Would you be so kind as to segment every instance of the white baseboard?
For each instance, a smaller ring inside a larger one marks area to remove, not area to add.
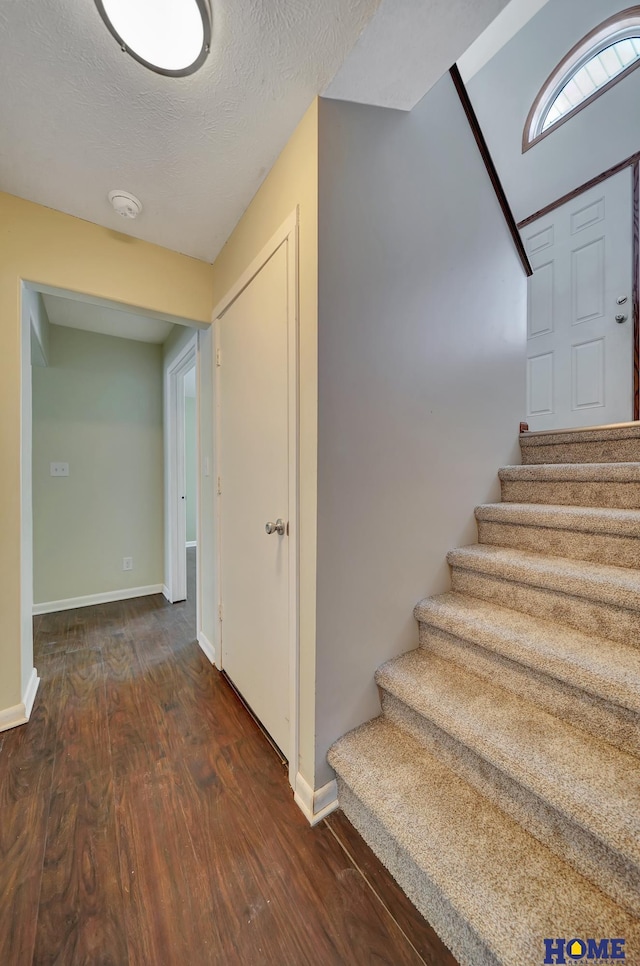
[[[166,585],[162,585],[162,589],[161,591],[166,600],[170,603],[172,603],[171,596],[168,588]]]
[[[312,826],[316,825],[325,817],[338,808],[339,804],[337,794],[337,784],[335,780],[329,782],[315,792],[298,771],[296,778],[294,800]]]
[[[214,645],[207,638],[202,631],[199,631],[197,637],[198,643],[201,649],[212,665],[215,665],[216,661],[216,654]]]
[[[192,548],[196,548],[197,546],[197,541],[195,540],[193,541],[187,541],[186,543],[186,547],[187,549]]]
[[[33,668],[23,697],[23,701],[19,704],[0,711],[0,732],[25,724],[29,720],[40,681],[35,668]]]
[[[146,586],[107,592],[98,594],[41,603],[33,605],[33,614],[38,615],[85,607],[103,603],[107,603],[156,594],[165,592],[162,584],[155,584]]]

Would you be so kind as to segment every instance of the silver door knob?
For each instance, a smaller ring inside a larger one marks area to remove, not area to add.
[[[266,522],[265,529],[266,533],[270,535],[276,532],[281,536],[285,534],[286,526],[282,519],[278,518],[275,523],[271,522]]]
[[[615,321],[620,324],[623,323],[627,320],[628,316],[624,314],[616,314],[615,317]]]

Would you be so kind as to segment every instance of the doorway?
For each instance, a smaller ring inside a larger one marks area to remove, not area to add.
[[[632,169],[628,167],[528,224],[522,234],[535,273],[529,281],[527,344],[527,419],[530,431],[579,428],[634,420],[634,335],[633,198]]]
[[[33,595],[35,613],[46,614],[161,593],[163,582],[163,433],[162,371],[163,343],[173,329],[173,323],[46,292],[33,299],[30,315],[32,331],[40,335],[38,358],[32,349],[32,394]]]
[[[197,364],[198,352],[198,334],[194,331],[167,369],[165,390],[167,405],[167,505],[167,526],[168,540],[167,583],[163,593],[172,604],[188,598],[188,562],[194,578],[196,568],[198,521],[198,422],[197,402],[198,384]]]
[[[214,313],[216,332],[217,461],[220,580],[221,667],[289,763],[290,783],[295,784],[298,753],[298,554],[297,515],[298,491],[297,448],[298,420],[297,280],[297,214],[292,215],[263,250]]]
[[[197,488],[197,410],[196,387],[196,370],[194,365],[186,374],[184,378],[184,468],[185,474],[184,485],[186,528],[185,526],[186,538],[185,543],[187,600],[195,602],[197,579],[197,543],[198,521]]]

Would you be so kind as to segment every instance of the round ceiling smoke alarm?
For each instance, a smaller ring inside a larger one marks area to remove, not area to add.
[[[127,191],[120,189],[114,189],[108,193],[108,198],[112,206],[117,214],[123,217],[131,219],[135,219],[142,211],[143,206],[139,199]]]

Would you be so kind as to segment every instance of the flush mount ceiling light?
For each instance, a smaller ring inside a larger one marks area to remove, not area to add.
[[[211,41],[211,9],[209,0],[94,0],[104,22],[122,49],[146,67],[160,74],[177,77],[192,74],[203,64],[209,52]]]

